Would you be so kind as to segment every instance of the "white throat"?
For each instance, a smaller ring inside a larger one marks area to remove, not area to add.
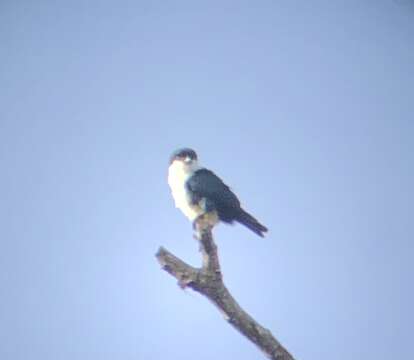
[[[198,216],[202,214],[202,210],[196,205],[191,204],[191,199],[190,195],[187,190],[186,185],[187,180],[192,176],[195,171],[201,168],[195,160],[189,163],[185,163],[184,161],[176,160],[170,164],[168,171],[168,183],[170,187],[173,198],[175,202],[175,206],[181,210],[184,214],[190,221],[194,221]]]

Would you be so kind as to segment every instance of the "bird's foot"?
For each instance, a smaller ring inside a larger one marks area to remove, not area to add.
[[[199,240],[200,240],[202,228],[201,227],[202,222],[203,224],[203,219],[205,214],[201,214],[193,221],[192,225],[194,233],[193,235],[194,239]]]
[[[218,222],[218,217],[216,212],[207,212],[198,216],[193,222],[193,230],[194,230],[199,234],[203,232],[204,231],[210,231]]]

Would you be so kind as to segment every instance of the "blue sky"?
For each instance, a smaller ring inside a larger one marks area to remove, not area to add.
[[[219,312],[200,295],[179,289],[172,278],[160,269],[153,255],[161,244],[194,266],[201,263],[197,245],[192,238],[191,225],[174,206],[166,181],[169,154],[178,147],[189,146],[197,150],[201,163],[215,171],[234,189],[245,207],[271,230],[264,240],[242,227],[219,225],[215,231],[226,284],[243,307],[272,332],[299,359],[382,359],[414,357],[412,346],[413,203],[414,5],[409,1],[339,1],[188,2],[100,1],[59,3],[55,2],[3,1],[0,7],[0,79],[3,91],[0,100],[0,156],[2,172],[0,179],[0,236],[2,247],[0,254],[0,358],[5,360],[162,359],[263,359],[263,355],[225,322]]]

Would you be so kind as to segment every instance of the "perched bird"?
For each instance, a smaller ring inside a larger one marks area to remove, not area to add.
[[[262,237],[269,230],[251,215],[241,208],[240,202],[238,198],[222,180],[211,171],[198,165],[197,153],[193,150],[188,148],[184,148],[176,151],[171,155],[168,173],[168,182],[176,205],[193,224],[201,216],[207,214],[214,214],[218,220],[227,223],[239,222],[257,234]]]

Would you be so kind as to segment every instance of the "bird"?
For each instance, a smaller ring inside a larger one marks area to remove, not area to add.
[[[175,204],[192,223],[194,227],[197,220],[202,216],[209,214],[215,215],[214,225],[220,221],[231,224],[235,222],[242,224],[261,237],[269,230],[254,217],[243,209],[238,198],[224,182],[214,172],[199,165],[197,153],[192,148],[182,148],[174,151],[170,158],[168,172],[168,182]]]

